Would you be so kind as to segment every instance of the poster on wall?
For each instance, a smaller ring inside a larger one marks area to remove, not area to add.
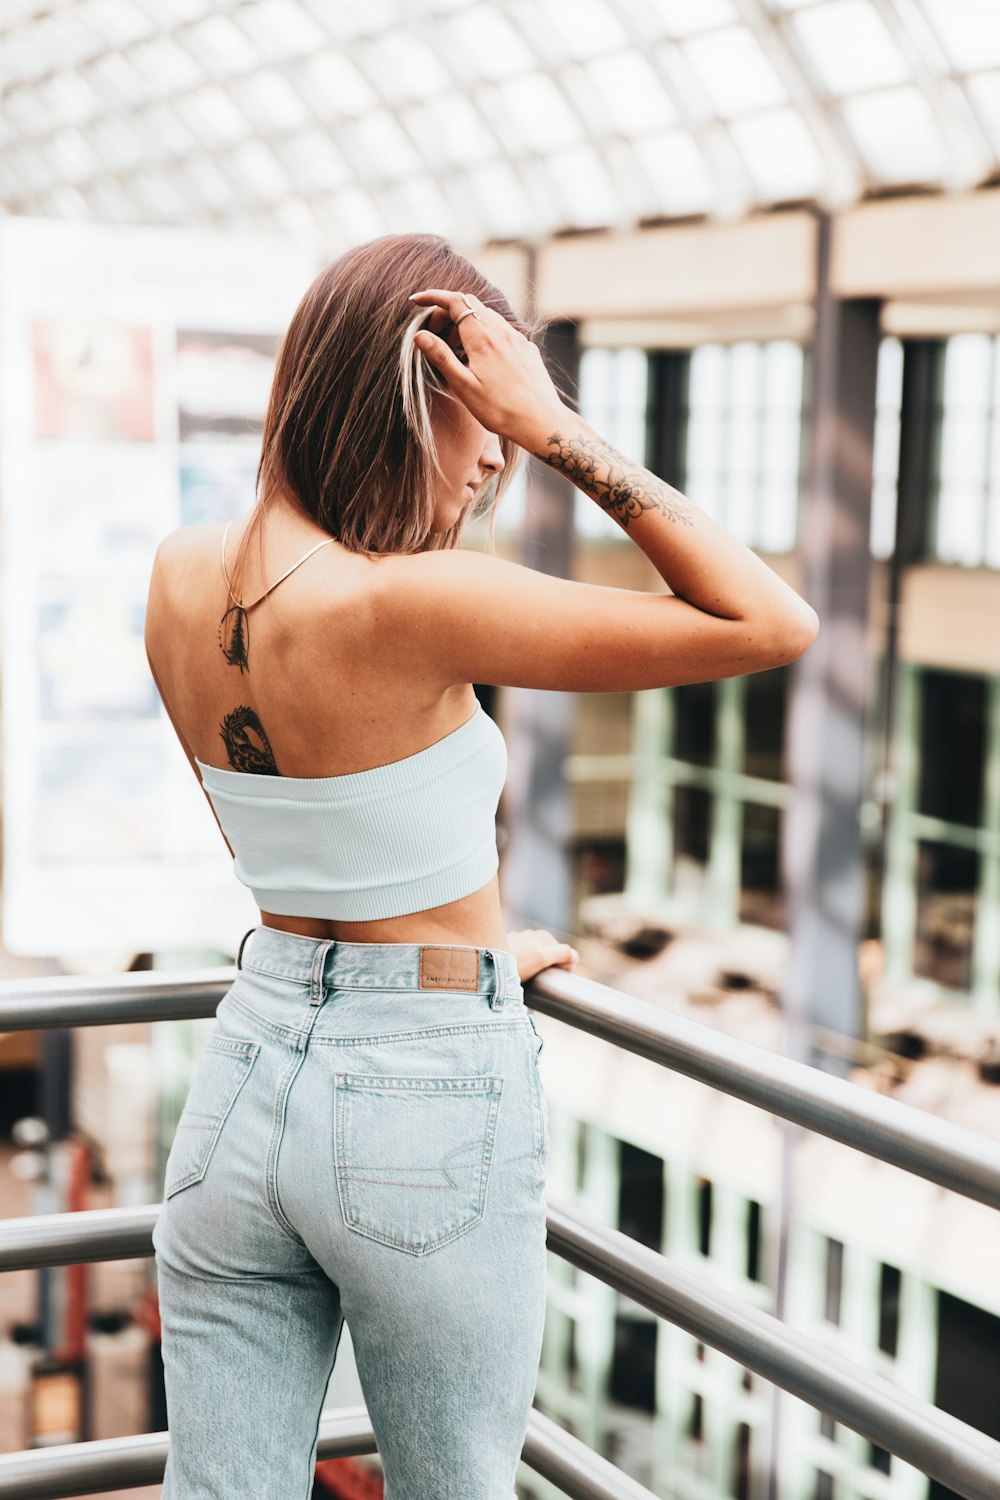
[[[300,297],[322,264],[317,247],[274,237],[18,219],[0,222],[0,503],[3,716],[0,725],[3,801],[3,861],[0,891],[0,944],[13,955],[40,956],[211,949],[230,954],[259,913],[238,881],[207,800],[171,726],[149,670],[144,644],[145,598],[158,541],[181,525],[219,526],[253,506],[261,427],[281,336]]]

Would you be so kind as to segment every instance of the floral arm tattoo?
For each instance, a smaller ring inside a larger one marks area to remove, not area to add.
[[[627,458],[599,437],[569,436],[554,432],[547,439],[548,450],[537,455],[548,465],[558,470],[599,503],[624,528],[644,511],[656,510],[672,521],[688,525],[693,524],[691,503],[683,494]]]

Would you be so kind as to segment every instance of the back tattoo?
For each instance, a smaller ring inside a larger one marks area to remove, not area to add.
[[[220,733],[225,744],[231,766],[237,770],[260,774],[280,775],[266,732],[256,712],[248,706],[241,706],[224,716]]]
[[[226,564],[226,541],[235,516],[225,526],[221,542],[221,568],[227,584],[231,603],[220,619],[218,634],[219,643],[228,664],[239,668],[241,674],[249,671],[249,630],[248,611],[260,603],[282,582],[320,548],[332,544],[335,539],[331,534],[315,543],[249,606],[243,606],[234,593]],[[230,763],[235,769],[260,774],[280,775],[267,735],[256,712],[248,706],[242,704],[224,717],[220,732],[229,756]]]
[[[257,713],[249,706],[241,705],[224,716],[219,734],[225,744],[230,766],[234,769],[263,775],[280,775],[268,737]],[[241,674],[249,671],[248,651],[249,637],[247,613],[243,606],[235,604],[227,609],[219,624],[219,643],[228,664],[239,668]]]

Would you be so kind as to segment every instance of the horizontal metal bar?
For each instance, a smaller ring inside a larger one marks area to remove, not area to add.
[[[993,1208],[1000,1208],[1000,1142],[811,1066],[658,1007],[591,980],[550,968],[525,984],[525,997],[537,1011],[726,1093]]]
[[[525,994],[533,1008],[599,1038],[989,1206],[1000,1209],[1000,1142],[817,1069],[582,977],[551,968],[525,983]],[[231,966],[194,971],[147,971],[98,979],[69,976],[0,982],[0,1032],[43,1027],[212,1016],[238,972]]]
[[[1000,1443],[882,1377],[865,1371],[835,1350],[682,1267],[577,1210],[554,1205],[548,1202],[547,1248],[654,1312],[866,1437],[969,1500],[996,1500],[1000,1493]]]
[[[532,1409],[521,1457],[528,1466],[575,1500],[657,1500],[652,1493],[542,1413]]]
[[[757,1309],[580,1211],[551,1203],[547,1213],[548,1248],[624,1294],[867,1437],[971,1500],[995,1500],[1000,1491],[1000,1444],[879,1376],[866,1372],[822,1343]],[[38,1243],[42,1240],[46,1264],[68,1264],[106,1258],[118,1234],[130,1255],[151,1254],[151,1234],[160,1204],[10,1220],[0,1225],[0,1271],[38,1265]]]
[[[0,1272],[144,1257],[153,1254],[151,1239],[161,1204],[147,1204],[12,1218],[0,1221]]]
[[[163,971],[148,970],[105,976],[60,976],[0,981],[0,1033],[26,1030],[211,1017],[238,973],[234,965],[191,970]]]
[[[168,1444],[168,1433],[161,1433],[57,1446],[0,1456],[0,1500],[54,1500],[162,1482]],[[525,1463],[558,1486],[571,1500],[656,1500],[653,1495],[540,1412],[531,1411],[522,1456]],[[358,1405],[324,1412],[320,1419],[317,1458],[328,1459],[375,1453],[377,1449],[366,1406]]]
[[[168,1447],[168,1432],[46,1447],[0,1456],[0,1496],[5,1500],[53,1500],[162,1483]],[[324,1413],[321,1417],[317,1456],[325,1459],[376,1452],[370,1420],[363,1404]]]

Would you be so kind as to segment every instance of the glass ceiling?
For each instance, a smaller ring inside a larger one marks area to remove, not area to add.
[[[9,214],[314,233],[333,248],[390,231],[430,229],[471,245],[493,239],[543,240],[555,232],[693,215],[734,220],[761,206],[806,200],[836,210],[874,192],[905,187],[964,189],[1000,177],[1000,0],[432,0],[4,0],[0,57],[0,205]]]

